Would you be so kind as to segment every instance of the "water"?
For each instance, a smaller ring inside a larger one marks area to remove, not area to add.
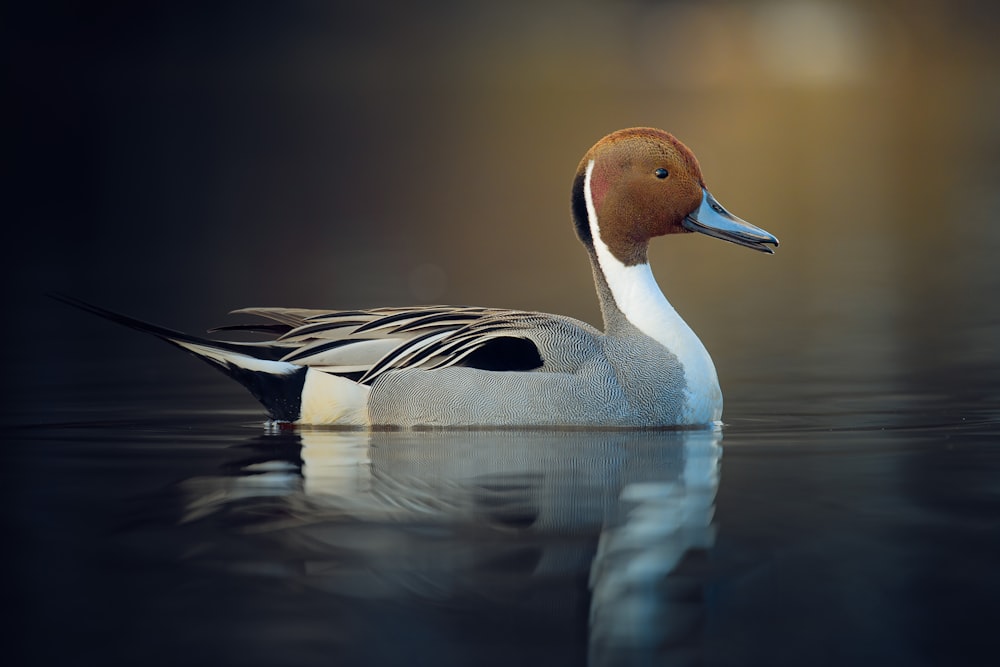
[[[175,356],[165,349],[163,362],[151,359],[150,379],[128,385],[117,375],[54,392],[60,411],[34,404],[4,433],[9,634],[18,664],[433,665],[690,665],[883,665],[992,664],[994,627],[1000,618],[1000,437],[996,406],[958,406],[869,391],[786,404],[785,412],[762,410],[775,392],[736,405],[723,431],[577,431],[377,432],[267,429],[240,391],[198,364],[170,365]]]

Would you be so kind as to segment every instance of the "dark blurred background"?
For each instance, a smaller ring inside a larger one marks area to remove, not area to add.
[[[387,3],[381,2],[7,3],[1,27],[6,76],[5,326],[12,384],[66,380],[66,360],[156,349],[42,296],[59,290],[177,328],[198,331],[222,322],[231,308],[255,305],[351,307],[437,302],[540,309],[600,323],[587,260],[573,234],[568,207],[571,178],[580,156],[602,135],[623,127],[648,124],[669,130],[695,150],[714,194],[732,211],[779,236],[783,245],[773,258],[696,235],[660,241],[650,255],[666,295],[698,332],[715,358],[730,405],[748,401],[761,388],[808,402],[798,387],[863,382],[895,395],[947,396],[996,405],[1000,332],[1000,224],[1000,11],[980,1],[773,0],[729,2]]]

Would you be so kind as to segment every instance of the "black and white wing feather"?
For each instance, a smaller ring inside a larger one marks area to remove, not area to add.
[[[419,368],[428,370],[457,365],[493,370],[529,370],[540,367],[543,361],[538,347],[526,334],[529,329],[540,324],[539,320],[548,316],[528,312],[473,307],[430,306],[426,307],[342,311],[266,308],[242,309],[233,313],[270,319],[275,324],[244,324],[218,328],[213,331],[248,331],[277,334],[270,344],[287,352],[279,360],[342,376],[366,384],[373,384],[382,374],[395,370]]]

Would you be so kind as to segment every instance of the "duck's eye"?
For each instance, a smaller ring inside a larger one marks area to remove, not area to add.
[[[664,179],[668,177],[669,174],[667,170],[663,168],[657,168],[654,172],[655,176],[660,179]]]

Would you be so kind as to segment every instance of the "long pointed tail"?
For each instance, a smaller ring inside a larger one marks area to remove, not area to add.
[[[299,419],[301,407],[301,394],[307,371],[307,367],[279,360],[288,352],[275,345],[210,340],[160,326],[109,310],[67,295],[59,294],[49,294],[54,299],[125,326],[157,337],[196,356],[245,386],[255,398],[263,404],[272,419],[283,421],[294,421]]]

